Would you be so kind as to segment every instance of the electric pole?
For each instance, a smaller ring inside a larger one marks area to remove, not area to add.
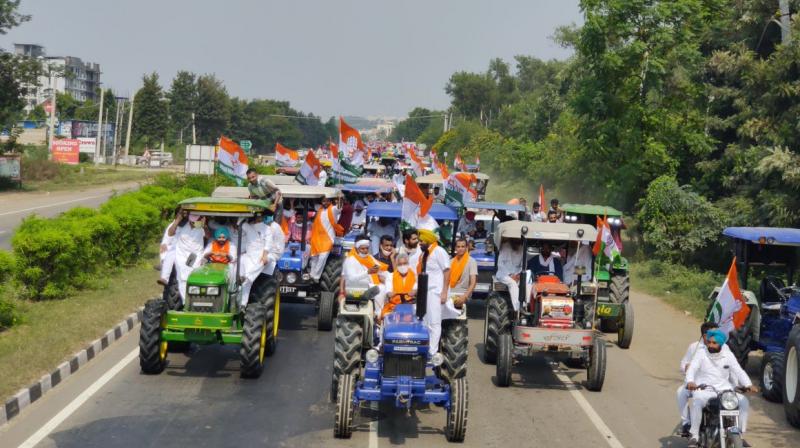
[[[48,63],[48,70],[49,82],[51,93],[51,106],[49,115],[48,144],[48,158],[52,158],[52,146],[55,135],[55,122],[56,100],[56,90],[54,84],[52,73],[52,69]]]
[[[131,98],[130,103],[129,116],[127,125],[127,129],[125,145],[124,156],[126,160],[129,154],[129,148],[130,144],[133,115],[134,103],[136,92],[134,92]]]
[[[195,145],[196,145],[196,133],[195,118],[195,114],[193,111],[191,115],[192,119],[192,144]]]
[[[103,110],[104,100],[104,90],[101,86],[101,91],[99,107],[98,120],[98,124],[96,142],[95,157],[94,164],[96,165],[100,164],[101,151],[102,129]]]

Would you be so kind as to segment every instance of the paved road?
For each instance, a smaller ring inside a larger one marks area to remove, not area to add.
[[[186,355],[170,354],[170,365],[161,376],[140,375],[136,356],[138,332],[131,333],[0,430],[0,446],[16,447],[34,435],[40,447],[125,447],[134,445],[147,447],[294,446],[383,446],[406,445],[433,447],[446,445],[443,433],[445,412],[435,407],[416,409],[407,414],[387,407],[362,410],[353,439],[345,441],[332,439],[333,405],[327,402],[331,363],[332,334],[316,332],[312,306],[283,305],[278,351],[269,361],[263,376],[257,381],[239,379],[237,353],[234,347],[207,347]],[[631,349],[624,351],[610,344],[607,376],[603,392],[591,393],[581,387],[585,372],[551,365],[545,358],[526,361],[515,368],[513,387],[501,389],[493,385],[494,367],[482,364],[478,356],[483,329],[483,305],[479,302],[471,308],[469,371],[470,408],[466,447],[551,447],[684,447],[685,441],[672,435],[677,423],[674,396],[680,381],[676,364],[698,330],[700,324],[649,296],[634,293],[637,314],[636,335]],[[799,447],[800,432],[786,425],[780,406],[755,398],[748,439],[759,447]]]
[[[9,249],[14,230],[24,218],[34,213],[46,217],[52,217],[78,206],[91,207],[96,207],[102,204],[114,193],[139,187],[139,182],[125,182],[106,186],[90,187],[79,190],[48,192],[17,192],[0,194],[0,249]]]

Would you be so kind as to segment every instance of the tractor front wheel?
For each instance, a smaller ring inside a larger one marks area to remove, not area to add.
[[[450,382],[450,397],[451,403],[450,408],[447,413],[447,420],[445,430],[448,442],[463,442],[465,438],[468,416],[468,386],[466,378],[462,377]]]
[[[258,303],[249,303],[245,309],[243,329],[240,350],[240,376],[243,378],[258,378],[263,371],[265,352],[267,340],[266,309],[264,304]]]
[[[336,402],[337,398],[340,378],[351,373],[357,372],[360,369],[363,346],[363,330],[362,326],[357,319],[347,318],[343,316],[339,316],[336,320],[335,338],[334,345],[334,355],[331,390],[331,400]]]
[[[448,319],[442,322],[442,337],[441,352],[444,358],[441,371],[444,380],[452,383],[455,380],[466,376],[468,352],[468,330],[466,320]]]
[[[760,386],[762,395],[766,400],[777,403],[781,403],[783,396],[784,372],[785,368],[784,359],[784,354],[776,352],[766,352],[763,357],[761,365]]]
[[[261,273],[256,279],[250,291],[248,303],[255,303],[255,302],[267,304],[270,299],[274,301],[277,291],[278,286],[276,276],[268,275]]]
[[[606,368],[606,347],[603,339],[599,337],[595,337],[592,348],[591,349],[589,362],[587,368],[587,389],[591,391],[601,391],[604,383]]]
[[[508,303],[502,295],[493,292],[489,296],[486,302],[486,310],[484,326],[484,346],[483,353],[484,363],[493,364],[496,362],[498,353],[498,337],[510,328],[509,309]]]
[[[176,269],[173,269],[167,284],[163,289],[162,298],[166,303],[169,310],[180,310],[182,307],[182,303],[177,276]]]
[[[335,302],[335,298],[334,294],[323,290],[320,294],[319,305],[317,320],[318,331],[331,331],[334,317]]]
[[[336,438],[350,438],[352,433],[353,428],[354,408],[353,397],[355,385],[357,378],[355,374],[348,374],[342,376],[338,384],[337,403],[334,426],[334,434]]]
[[[508,387],[511,382],[511,373],[513,357],[512,356],[512,339],[510,333],[504,332],[498,336],[498,340],[496,364],[496,382],[498,387]]]
[[[166,366],[167,342],[162,340],[162,321],[168,307],[167,302],[161,299],[152,299],[146,303],[143,313],[140,331],[139,352],[140,366],[143,373],[148,374],[160,374]]]
[[[623,349],[628,349],[632,341],[634,326],[634,314],[633,307],[629,299],[622,302],[621,316],[617,322],[617,345]]]
[[[786,345],[784,355],[784,374],[783,405],[786,417],[790,424],[796,428],[800,428],[800,325],[795,325],[790,332]]]

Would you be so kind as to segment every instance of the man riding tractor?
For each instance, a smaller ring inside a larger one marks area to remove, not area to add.
[[[596,237],[597,231],[589,225],[537,223],[513,220],[500,224],[494,236],[496,245],[501,248],[501,259],[505,245],[518,247],[512,252],[520,258],[516,265],[523,267],[516,273],[506,275],[515,282],[504,280],[509,289],[516,288],[516,294],[494,293],[488,298],[484,334],[484,359],[497,365],[497,386],[507,387],[511,380],[511,371],[515,359],[537,353],[545,353],[572,366],[586,366],[588,376],[587,389],[601,391],[604,380],[606,359],[604,342],[600,333],[595,331],[597,300],[597,284],[593,281],[585,283],[581,280],[571,286],[563,283],[561,265],[550,250],[571,242],[593,242]],[[575,271],[580,275],[591,267],[579,266]],[[534,256],[528,260],[530,252]]]
[[[625,257],[620,256],[610,260],[601,253],[596,257],[594,273],[599,287],[599,302],[610,306],[600,308],[600,329],[605,332],[614,332],[618,334],[618,347],[628,349],[632,341],[633,331],[633,307],[629,300],[630,292],[629,264]],[[618,247],[622,249],[621,231],[626,228],[621,212],[613,207],[597,205],[579,204],[565,204],[559,207],[564,212],[564,223],[578,223],[591,225],[596,227],[598,219],[606,219],[612,235]],[[614,316],[602,314],[606,312],[614,312]],[[620,308],[620,312],[614,311]]]
[[[179,205],[193,216],[202,217],[217,224],[216,237],[204,250],[202,244],[187,257],[175,258],[189,268],[180,304],[171,309],[163,298],[154,299],[146,303],[143,313],[139,345],[140,366],[144,374],[159,374],[164,370],[169,346],[189,343],[204,344],[236,344],[240,346],[241,376],[247,378],[257,378],[263,370],[264,357],[272,355],[276,348],[280,297],[276,291],[276,281],[272,275],[263,276],[262,286],[250,288],[249,293],[245,287],[246,280],[241,277],[242,259],[248,255],[242,251],[258,244],[251,244],[251,239],[268,239],[269,228],[263,224],[263,215],[270,212],[268,202],[259,200],[217,197],[201,197],[183,200]],[[234,248],[229,238],[232,228],[240,231]],[[193,237],[189,234],[178,237]]]

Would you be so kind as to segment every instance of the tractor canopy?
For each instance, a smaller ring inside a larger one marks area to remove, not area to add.
[[[214,192],[212,197],[196,197],[183,200],[178,205],[194,214],[205,216],[234,217],[250,217],[258,213],[264,212],[269,206],[268,201],[253,199],[245,199],[241,196],[243,189],[246,193],[248,188],[242,187],[219,187]]]
[[[573,204],[569,203],[561,206],[565,213],[564,221],[571,223],[581,223],[585,224],[596,225],[596,221],[597,217],[607,217],[609,223],[612,228],[626,228],[622,218],[623,213],[613,207],[601,205],[583,204]]]
[[[374,202],[369,204],[367,211],[369,217],[385,218],[400,219],[402,211],[402,203],[380,202]],[[442,221],[455,221],[459,219],[457,212],[452,208],[443,204],[438,203],[434,203],[429,211],[429,215],[434,218],[437,222]]]
[[[732,239],[733,243],[733,250],[737,263],[737,269],[741,278],[741,284],[746,288],[751,266],[758,266],[783,269],[790,285],[798,262],[798,256],[800,252],[800,229],[786,228],[752,227],[728,227],[723,230],[723,235]]]
[[[258,175],[259,179],[263,178],[268,180],[272,182],[276,185],[295,184],[299,184],[294,176],[287,175],[281,174],[275,175]]]
[[[593,226],[585,224],[529,222],[516,220],[512,220],[499,224],[498,229],[494,236],[496,246],[499,247],[503,239],[520,239],[524,238],[530,241],[542,241],[565,242],[571,241],[590,242],[595,242],[597,235],[597,231]]]

